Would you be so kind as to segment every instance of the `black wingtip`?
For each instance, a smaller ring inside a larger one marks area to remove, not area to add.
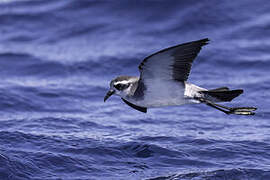
[[[194,41],[188,42],[181,45],[183,45],[190,44],[195,45],[195,44],[200,46],[201,47],[205,45],[209,44],[210,39],[209,38],[205,38],[203,39],[202,39]]]
[[[202,43],[202,45],[206,45],[210,43],[210,39],[209,38],[205,38],[197,41]]]

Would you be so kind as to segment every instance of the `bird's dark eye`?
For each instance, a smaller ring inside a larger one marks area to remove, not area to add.
[[[129,84],[117,84],[113,86],[118,90],[123,90],[129,87]]]
[[[121,84],[118,84],[114,85],[115,88],[119,90],[121,89]]]

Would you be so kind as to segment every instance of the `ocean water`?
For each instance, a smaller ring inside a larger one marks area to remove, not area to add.
[[[48,179],[58,179],[68,180],[79,179],[107,179],[198,180],[202,179],[213,180],[266,180],[270,179],[270,64],[270,4],[268,0],[256,1],[250,0],[228,1],[137,1],[35,0],[1,0],[0,5],[0,165],[0,180]],[[150,54],[167,47],[202,38],[210,38],[210,44],[204,47],[195,61],[190,76],[189,81],[205,88],[214,88],[225,86],[235,89],[240,88],[244,89],[244,94],[227,104],[231,106],[254,106],[259,108],[255,116],[245,116],[227,115],[203,105],[190,105],[150,109],[146,115],[130,108],[117,97],[111,97],[105,104],[102,99],[109,87],[109,81],[119,75],[139,75],[138,66],[142,59]]]

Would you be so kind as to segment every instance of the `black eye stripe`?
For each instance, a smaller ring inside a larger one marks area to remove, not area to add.
[[[121,83],[114,85],[114,86],[116,89],[121,90],[128,88],[130,84],[119,84]]]
[[[115,88],[119,90],[121,89],[121,85],[119,84],[113,86],[115,87]]]

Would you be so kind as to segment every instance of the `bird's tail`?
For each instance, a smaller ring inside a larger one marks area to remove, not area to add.
[[[225,87],[215,89],[206,91],[203,91],[199,92],[203,95],[204,99],[210,100],[214,102],[229,102],[244,92],[243,91],[242,89],[233,90],[229,90],[229,88]]]
[[[233,90],[229,90],[229,88],[225,87],[215,89],[206,91],[201,91],[202,96],[199,100],[207,105],[219,110],[227,114],[247,115],[252,115],[256,114],[252,111],[254,111],[258,108],[252,107],[235,107],[233,108],[224,106],[214,103],[215,102],[229,102],[244,92],[243,91],[242,89]]]

